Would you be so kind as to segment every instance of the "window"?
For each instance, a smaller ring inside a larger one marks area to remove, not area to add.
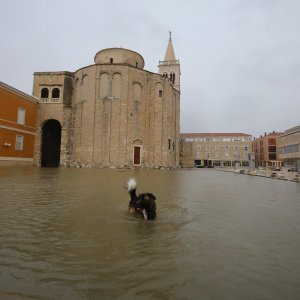
[[[171,139],[169,137],[168,142],[168,149],[171,150]]]
[[[238,153],[238,145],[235,145],[234,148],[234,155],[238,155],[239,151]]]
[[[163,94],[162,90],[159,90],[159,97],[162,97]]]
[[[206,145],[206,158],[210,158],[210,145]]]
[[[26,113],[25,109],[21,108],[18,108],[18,116],[17,123],[24,125],[25,123],[25,111]]]
[[[52,98],[60,98],[60,92],[59,88],[54,88],[52,91]]]
[[[48,98],[49,96],[49,92],[48,88],[42,88],[41,93],[41,98]]]
[[[284,147],[279,147],[279,152],[280,154],[284,154]]]
[[[197,145],[196,148],[196,154],[197,158],[201,158],[201,145]]]
[[[18,150],[23,150],[23,136],[21,135],[16,135],[16,140],[15,149]]]
[[[249,156],[249,146],[248,145],[244,145],[244,157],[246,160]]]
[[[219,159],[220,155],[219,154],[219,145],[215,145],[215,158],[218,159]]]
[[[110,58],[110,62],[112,65],[113,61],[113,58]]]
[[[276,146],[269,146],[269,152],[274,152],[272,153],[276,152]]]
[[[284,146],[283,151],[283,153],[292,153],[299,152],[300,150],[300,144],[294,144],[292,145]]]
[[[225,159],[228,159],[229,157],[229,145],[225,145]]]
[[[175,73],[172,72],[170,75],[170,78],[173,83],[175,82]]]

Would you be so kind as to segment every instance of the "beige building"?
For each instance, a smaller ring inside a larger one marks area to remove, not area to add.
[[[241,133],[180,133],[180,163],[182,167],[208,167],[221,166],[219,167],[227,166],[229,167],[238,165],[241,166],[249,166],[249,155],[251,151],[252,139],[252,135]]]
[[[279,159],[283,161],[284,163],[284,167],[289,169],[292,170],[298,170],[299,173],[300,171],[300,125],[296,126],[287,130],[279,137],[278,138],[279,155]]]
[[[180,63],[175,57],[171,37],[170,37],[164,61],[159,61],[159,73],[154,73],[144,70],[144,59],[139,53],[123,48],[110,48],[99,51],[94,58],[94,64],[83,67],[74,72],[34,72],[33,95],[40,98],[37,124],[38,128],[35,150],[36,155],[35,160],[37,165],[46,166],[81,166],[110,167],[179,167],[179,144],[180,78]]]

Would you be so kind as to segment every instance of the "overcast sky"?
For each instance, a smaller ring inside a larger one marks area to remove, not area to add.
[[[176,58],[181,62],[181,132],[242,132],[257,136],[265,132],[282,131],[300,124],[300,0],[132,0],[116,0],[112,1],[92,0],[10,0],[1,2],[0,17],[1,46],[0,51],[0,80],[26,93],[32,94],[33,73],[37,71],[75,71],[80,68],[94,63],[94,55],[101,49],[121,46],[138,52],[144,57],[146,70],[158,73],[158,62],[164,58],[170,29]]]

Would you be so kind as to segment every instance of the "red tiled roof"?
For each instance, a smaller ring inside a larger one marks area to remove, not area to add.
[[[185,138],[191,137],[189,138],[198,137],[238,137],[244,136],[242,137],[250,137],[253,135],[242,133],[180,133],[180,137]]]

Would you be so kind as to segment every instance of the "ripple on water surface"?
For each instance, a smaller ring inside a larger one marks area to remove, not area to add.
[[[0,298],[17,299],[200,299],[297,299],[300,292],[298,281],[300,277],[299,202],[300,189],[298,184],[218,172],[213,170],[139,171],[118,172],[118,170],[74,169],[0,168],[0,241]],[[138,192],[152,191],[157,197],[158,219],[152,222],[126,215],[128,196],[123,186],[127,179],[133,176],[138,179]]]

